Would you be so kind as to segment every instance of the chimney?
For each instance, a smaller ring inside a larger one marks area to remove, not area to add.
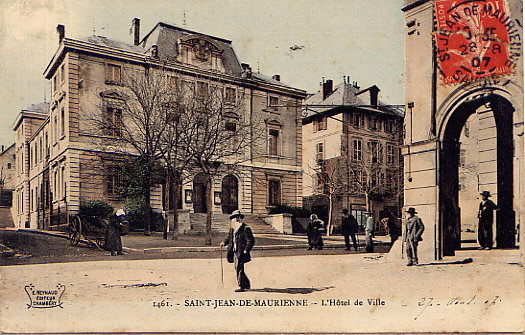
[[[61,24],[58,24],[56,28],[58,34],[59,44],[61,43],[65,36],[65,26]]]
[[[243,70],[243,77],[249,79],[252,77],[252,70],[250,65],[246,63],[241,63],[241,66]]]
[[[134,35],[134,45],[139,45],[140,41],[140,19],[138,18],[134,18],[132,22],[133,29]]]
[[[330,79],[323,83],[323,100],[325,99],[332,93],[333,89],[333,81]]]
[[[378,92],[381,90],[375,85],[374,85],[369,89],[370,93],[371,106],[376,107],[378,106]]]
[[[280,75],[278,74],[276,74],[272,76],[272,80],[273,79],[277,81],[280,81]]]

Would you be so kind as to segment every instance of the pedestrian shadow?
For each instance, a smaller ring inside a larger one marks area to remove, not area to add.
[[[277,288],[271,288],[251,289],[248,291],[252,292],[275,293],[299,294],[308,294],[329,289],[334,288],[334,286],[328,286],[330,287],[310,288],[281,288],[283,289]]]
[[[458,261],[446,262],[433,262],[431,263],[419,264],[419,266],[423,266],[438,265],[451,265],[464,264],[468,264],[473,262],[473,259],[471,258],[466,258],[466,259]]]

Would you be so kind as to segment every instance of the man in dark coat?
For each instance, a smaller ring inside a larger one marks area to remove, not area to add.
[[[228,262],[233,263],[236,271],[237,280],[239,287],[235,292],[243,292],[246,290],[252,288],[250,282],[245,272],[244,264],[251,261],[250,252],[254,245],[254,237],[251,228],[244,223],[243,222],[244,215],[239,210],[235,210],[229,217],[231,226],[228,236],[222,244],[221,242],[221,246],[225,245],[228,246],[227,256]]]
[[[349,213],[348,209],[343,209],[342,223],[341,227],[343,236],[344,236],[346,249],[348,252],[350,249],[350,236],[352,239],[353,245],[355,250],[358,251],[358,246],[356,238],[357,229],[358,227],[358,223],[354,216],[350,213]]]
[[[484,191],[480,194],[482,198],[479,206],[478,217],[479,221],[478,232],[478,238],[480,246],[479,250],[490,250],[493,245],[493,235],[492,228],[493,224],[494,210],[498,208],[495,203],[490,200],[491,195],[489,191]]]
[[[324,226],[324,222],[318,218],[316,214],[312,214],[310,217],[310,221],[307,226],[306,230],[309,244],[308,250],[317,249],[322,250],[324,244],[322,238],[322,234],[325,230]]]
[[[407,266],[418,265],[417,247],[419,242],[422,241],[422,235],[425,228],[421,219],[414,214],[417,214],[415,208],[411,207],[405,212],[408,213],[408,217],[406,220],[405,233],[404,238],[406,254],[408,259]]]

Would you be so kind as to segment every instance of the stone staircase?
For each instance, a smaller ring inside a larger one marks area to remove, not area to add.
[[[280,234],[279,231],[278,231],[264,221],[259,217],[254,215],[249,215],[245,217],[244,221],[247,225],[251,227],[253,233],[256,234]]]
[[[258,234],[276,234],[280,233],[262,220],[258,216],[249,215],[245,217],[244,222],[249,225],[252,229],[253,233]],[[212,216],[212,233],[227,233],[230,227],[229,218],[229,214],[215,213]],[[200,213],[190,213],[191,228],[192,226],[190,233],[204,233],[206,230],[206,214]]]
[[[2,206],[1,208],[0,206],[0,228],[7,228],[14,227],[14,223],[12,219],[11,214],[10,207],[6,207]]]

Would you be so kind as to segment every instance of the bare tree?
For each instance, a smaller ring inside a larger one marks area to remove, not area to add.
[[[372,212],[374,203],[373,199],[395,199],[397,202],[402,197],[403,187],[403,175],[401,166],[393,164],[393,156],[390,157],[391,161],[384,164],[383,146],[381,142],[372,140],[368,142],[366,147],[356,151],[351,156],[345,155],[320,161],[317,166],[311,169],[314,173],[314,180],[317,180],[317,186],[314,193],[325,195],[328,199],[329,203],[327,230],[327,234],[331,233],[333,226],[333,215],[334,201],[337,196],[364,196],[367,211]]]
[[[309,169],[313,172],[312,176],[316,184],[314,188],[314,193],[328,197],[329,206],[328,211],[327,236],[331,235],[333,228],[333,210],[335,197],[346,193],[349,185],[348,182],[347,167],[342,156],[330,159],[318,161],[317,166]]]
[[[168,121],[173,119],[177,115],[180,104],[180,92],[172,83],[166,71],[156,67],[143,67],[139,68],[128,68],[122,73],[121,78],[114,76],[114,89],[102,93],[101,113],[95,113],[91,120],[100,134],[97,143],[115,152],[121,152],[135,157],[144,167],[143,180],[141,180],[143,201],[145,206],[144,229],[144,235],[150,235],[151,227],[151,189],[154,185],[153,174],[155,168],[159,166],[159,162],[166,157],[165,144],[166,134],[172,131],[173,123]]]
[[[230,170],[250,158],[250,149],[260,137],[254,125],[258,123],[246,112],[244,95],[241,91],[211,82],[198,82],[185,84],[180,122],[181,136],[181,145],[188,151],[192,166],[205,175],[206,211],[206,244],[211,246],[211,229],[213,208],[212,181],[214,175],[221,169],[226,169]]]
[[[403,176],[400,169],[386,169],[384,164],[383,143],[374,140],[370,140],[360,154],[354,156],[352,160],[348,160],[347,169],[349,176],[349,192],[355,194],[362,194],[365,196],[366,210],[373,213],[373,197],[381,197],[385,198],[389,197],[393,194],[399,194],[399,187],[400,183],[399,179]]]

